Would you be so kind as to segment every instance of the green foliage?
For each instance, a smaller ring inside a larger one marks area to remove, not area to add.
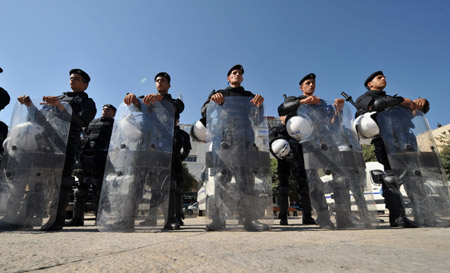
[[[278,194],[278,187],[279,183],[277,171],[278,162],[277,159],[273,158],[271,160],[271,172],[272,182],[273,196],[277,196]]]
[[[193,187],[196,183],[198,183],[193,175],[190,173],[186,163],[184,161],[183,164],[183,191],[184,193],[191,192]]]
[[[277,200],[279,194],[278,190],[279,182],[277,171],[278,164],[278,160],[272,157],[271,162],[271,169],[272,185],[273,195]],[[289,188],[290,194],[289,194],[291,201],[296,200],[298,201],[298,191],[296,183],[292,175],[289,178]]]
[[[377,161],[376,156],[374,150],[374,145],[362,145],[362,149],[363,155],[365,162],[376,161]]]

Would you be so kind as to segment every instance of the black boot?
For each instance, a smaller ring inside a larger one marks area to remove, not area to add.
[[[178,230],[180,229],[180,225],[178,223],[174,222],[168,222],[164,227],[165,230]]]
[[[305,225],[316,225],[316,223],[314,219],[312,217],[311,213],[303,213],[302,220],[302,224]]]
[[[280,194],[279,192],[279,197],[278,204],[280,209],[279,216],[280,221],[280,225],[288,225],[288,219],[287,219],[289,203],[288,198],[289,188],[280,186],[279,188]]]
[[[77,227],[78,226],[84,226],[84,220],[81,218],[74,218],[76,217],[73,218],[69,221],[65,223],[65,226]]]
[[[176,210],[176,187],[172,188],[171,187],[169,198],[168,211],[168,215],[166,223],[164,227],[165,230],[178,230],[180,229],[180,225],[176,221],[176,216],[175,218]],[[172,187],[174,186],[174,182],[173,180],[171,185]]]
[[[401,216],[396,219],[394,224],[391,223],[390,225],[391,227],[408,228],[417,228],[419,227],[417,223],[411,220],[410,220],[405,216]]]
[[[71,220],[65,223],[65,226],[73,226],[71,227],[78,226],[84,226],[84,211],[85,203],[82,203],[78,198],[74,200],[73,217]]]
[[[79,188],[75,190],[74,195],[73,217],[71,220],[65,223],[66,226],[84,226],[84,213],[86,202],[87,202],[88,194],[89,189],[85,187],[83,188],[79,187]]]
[[[288,225],[288,219],[286,214],[281,214],[280,212],[279,217],[280,221],[280,225]]]

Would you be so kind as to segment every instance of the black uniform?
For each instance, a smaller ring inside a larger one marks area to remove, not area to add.
[[[87,126],[95,116],[96,112],[96,107],[94,101],[84,92],[65,92],[60,96],[58,97],[61,101],[69,104],[72,108],[71,124],[70,127],[64,166],[63,175],[59,197],[56,219],[53,225],[43,225],[42,231],[61,230],[65,223],[65,213],[70,197],[74,180],[72,176],[73,171],[76,159],[81,151],[81,144],[80,135],[82,131],[82,128]]]
[[[278,189],[279,193],[279,198],[278,202],[280,209],[279,218],[287,224],[288,201],[289,189],[289,178],[291,173],[297,183],[297,187],[302,206],[303,218],[303,223],[306,224],[315,222],[311,220],[311,211],[312,211],[306,172],[304,168],[303,153],[301,145],[287,133],[285,124],[282,124],[271,129],[269,135],[270,143],[277,139],[284,139],[288,141],[291,148],[292,154],[289,158],[280,158],[276,157],[278,162],[277,171],[279,181],[279,185]]]
[[[175,205],[175,212],[176,220],[178,224],[183,225],[182,219],[184,219],[183,208],[183,181],[183,168],[182,163],[188,156],[192,147],[191,148],[190,138],[189,134],[183,130],[177,125],[174,130],[174,139],[172,157],[172,163],[171,174],[172,180],[174,180],[176,184]]]
[[[410,222],[406,219],[405,210],[403,205],[399,188],[396,182],[396,176],[389,163],[385,145],[381,137],[377,137],[372,140],[372,144],[374,144],[376,157],[379,162],[384,165],[385,172],[386,174],[382,182],[383,195],[385,199],[386,207],[389,209],[390,225],[394,227],[399,226],[409,226]],[[398,96],[391,96],[380,90],[369,90],[358,98],[356,101],[356,105],[358,109],[357,116],[358,116],[370,111],[382,111],[387,108],[400,105],[404,99]],[[399,126],[406,126],[409,128],[413,126],[410,119],[405,119],[398,122]],[[423,110],[425,114],[429,109],[429,102],[427,101]],[[414,135],[410,136],[415,138]]]
[[[88,197],[89,188],[91,185],[94,195],[95,213],[97,212],[105,168],[109,144],[113,128],[114,120],[113,118],[102,117],[93,120],[85,130],[87,137],[78,161],[78,169],[82,171],[76,172],[79,177],[79,182],[74,193],[74,212],[73,219],[66,225],[70,226],[75,225],[79,226],[84,224],[84,213],[85,207]]]

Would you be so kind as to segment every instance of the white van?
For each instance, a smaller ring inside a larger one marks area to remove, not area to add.
[[[207,190],[214,190],[214,179],[213,175],[210,175],[210,169],[206,168],[205,167],[201,175],[201,179],[199,183],[199,189],[197,193],[198,211],[198,216],[202,216],[205,215],[206,209],[206,204]],[[269,194],[267,192],[267,188],[261,179],[255,177],[255,181],[254,186],[255,191],[260,193],[259,196],[264,199],[264,198],[268,198]],[[236,182],[233,176],[230,182],[230,187],[236,187]],[[237,204],[237,202],[233,202],[229,205]],[[211,186],[207,187],[208,183]],[[213,194],[211,191],[209,194]]]
[[[386,213],[386,209],[384,201],[384,197],[382,195],[382,188],[380,180],[384,171],[383,165],[377,162],[366,162],[366,185],[364,191],[365,196],[369,196],[372,195],[375,203],[377,212],[381,214]],[[324,183],[324,191],[326,200],[332,211],[334,207],[334,200],[331,195],[332,190],[327,182],[332,181],[332,175],[326,175],[321,177],[321,179]],[[353,196],[351,196],[352,211],[356,211],[357,209]]]

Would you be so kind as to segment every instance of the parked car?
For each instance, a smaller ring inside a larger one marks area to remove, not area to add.
[[[198,212],[198,202],[195,203],[191,205],[190,204],[186,210],[185,208],[185,215],[190,216],[196,214],[197,216]]]

